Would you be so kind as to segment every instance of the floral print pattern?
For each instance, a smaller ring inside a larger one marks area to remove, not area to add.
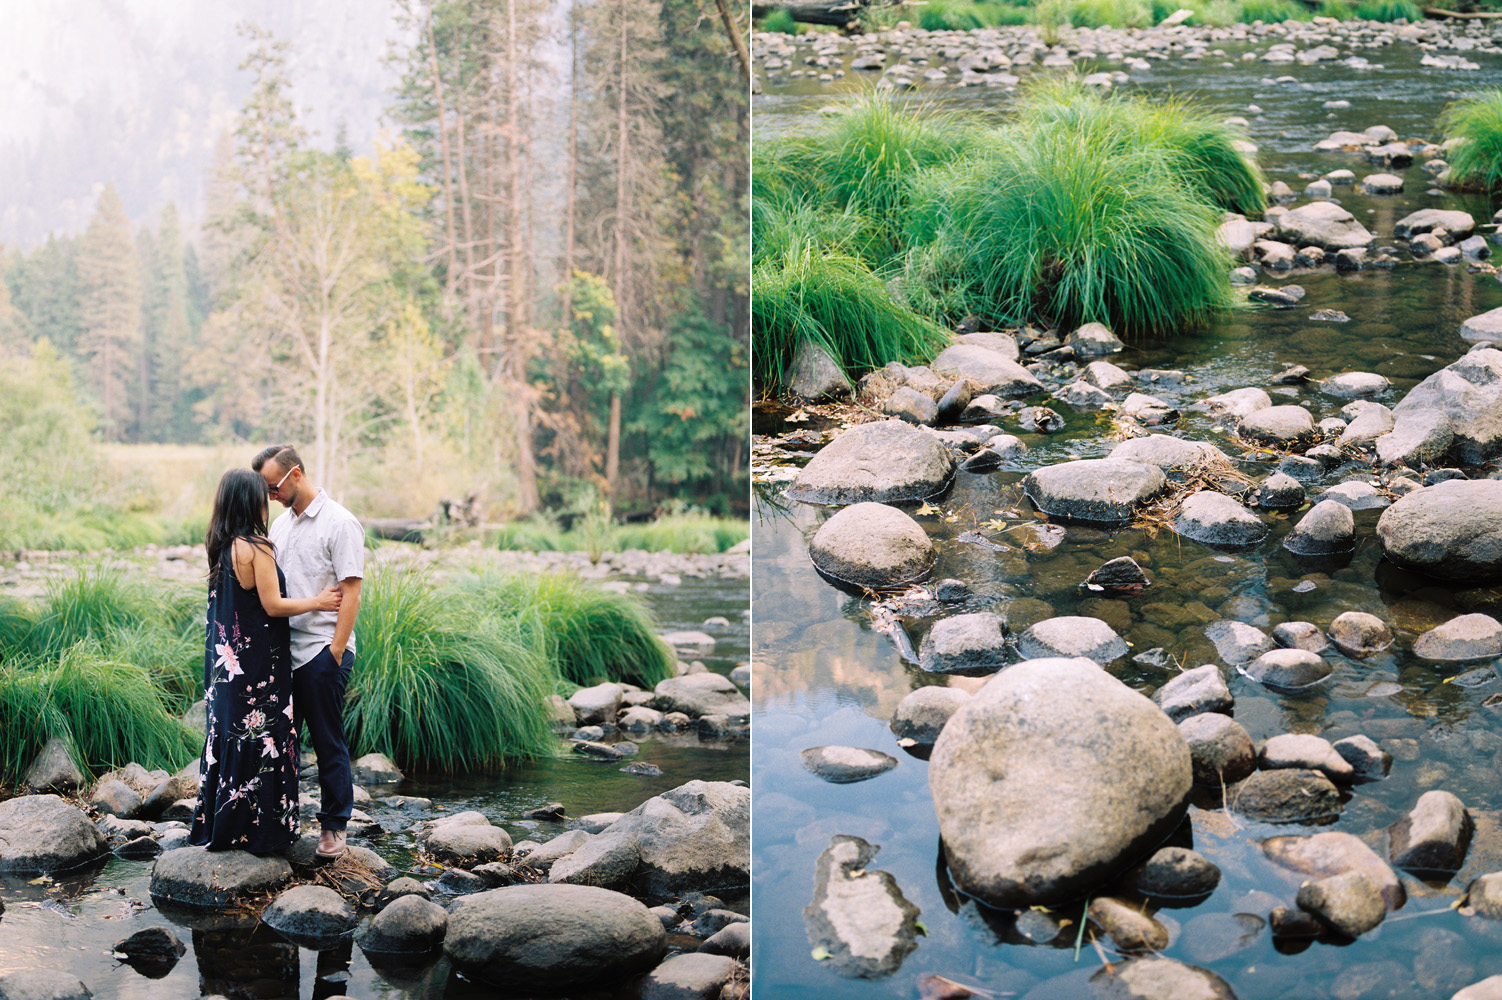
[[[209,590],[205,651],[206,741],[200,765],[200,790],[188,842],[214,850],[235,849],[268,854],[289,846],[299,834],[297,761],[288,619],[267,616],[256,592],[239,586],[230,560],[226,558]],[[285,596],[285,579],[278,569],[278,585]]]

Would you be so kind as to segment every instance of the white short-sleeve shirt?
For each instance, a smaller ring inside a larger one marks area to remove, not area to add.
[[[300,516],[289,508],[276,518],[268,530],[277,562],[284,574],[288,598],[309,598],[347,578],[363,578],[365,532],[357,518],[320,489]],[[331,642],[336,628],[338,613],[334,611],[313,611],[290,618],[292,664],[295,669],[309,662]],[[355,650],[356,642],[352,631],[346,649]]]

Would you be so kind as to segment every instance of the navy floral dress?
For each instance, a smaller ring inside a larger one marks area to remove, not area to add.
[[[188,843],[216,850],[239,849],[263,855],[289,847],[298,837],[298,783],[288,619],[268,617],[255,590],[240,586],[228,550],[209,589],[205,661],[206,741],[200,765],[200,790]],[[278,567],[278,587],[285,597],[285,578]]]

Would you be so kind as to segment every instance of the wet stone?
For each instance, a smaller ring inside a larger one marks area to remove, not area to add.
[[[1199,713],[1230,713],[1234,703],[1232,695],[1221,675],[1219,666],[1206,664],[1173,677],[1154,693],[1153,699],[1172,720],[1179,722]]]
[[[929,685],[913,690],[900,701],[888,727],[899,740],[911,740],[919,746],[931,746],[950,717],[970,696],[960,689]]]
[[[1296,902],[1300,908],[1314,915],[1337,932],[1351,938],[1356,938],[1378,926],[1386,915],[1386,910],[1380,890],[1367,875],[1359,871],[1349,871],[1344,873],[1305,883],[1298,891]]]
[[[1109,455],[1110,459],[1124,459],[1155,466],[1167,472],[1178,472],[1204,468],[1229,467],[1229,458],[1213,445],[1162,434],[1152,434],[1129,439],[1115,446]]]
[[[1089,920],[1102,930],[1119,951],[1126,953],[1155,952],[1160,951],[1169,944],[1168,930],[1160,923],[1128,903],[1109,897],[1098,897],[1091,900],[1088,909]]]
[[[1055,411],[1049,408],[1040,406],[1024,407],[1019,414],[1019,425],[1022,430],[1030,433],[1051,434],[1064,429],[1065,425],[1064,418]]]
[[[1078,616],[1064,616],[1041,621],[1029,627],[1018,636],[1017,647],[1020,654],[1029,659],[1053,657],[1084,657],[1103,664],[1124,657],[1130,648],[1110,626],[1098,619]]]
[[[991,394],[977,394],[969,401],[960,414],[959,422],[966,424],[983,423],[998,419],[1010,411],[1011,407],[998,396]]]
[[[1272,689],[1286,691],[1297,691],[1319,683],[1329,676],[1332,671],[1331,665],[1321,657],[1304,649],[1288,648],[1267,650],[1245,667],[1248,676]]]
[[[988,675],[998,670],[1006,663],[1005,623],[1000,615],[988,612],[943,617],[932,626],[920,644],[919,656],[922,668],[929,672],[970,676]]]
[[[840,510],[818,529],[808,547],[815,567],[836,579],[859,586],[890,587],[913,581],[927,574],[935,560],[934,548],[921,526],[907,514],[895,508],[876,503],[859,503]]]
[[[938,493],[954,475],[954,460],[941,442],[929,433],[896,419],[857,425],[844,432],[817,453],[785,493],[792,499],[815,503],[844,504],[920,500]]]
[[[1191,752],[1194,784],[1214,788],[1234,784],[1250,775],[1255,770],[1255,751],[1253,743],[1245,728],[1229,716],[1217,713],[1204,713],[1190,716],[1179,723],[1178,727]]]
[[[1334,500],[1321,500],[1310,509],[1284,538],[1283,547],[1296,555],[1307,556],[1322,556],[1343,553],[1351,550],[1355,544],[1355,523],[1350,508]]]
[[[1395,866],[1417,872],[1444,873],[1459,871],[1463,864],[1475,827],[1469,812],[1459,798],[1447,791],[1432,790],[1422,794],[1409,813],[1388,829],[1390,858]]]
[[[1331,641],[1345,655],[1360,658],[1371,656],[1388,648],[1395,641],[1392,629],[1380,619],[1364,612],[1349,611],[1341,614],[1333,621],[1328,631]]]
[[[1338,790],[1326,777],[1314,771],[1291,770],[1257,771],[1227,792],[1227,804],[1232,810],[1251,819],[1272,823],[1312,823],[1331,820],[1340,814],[1341,806]]]
[[[1054,393],[1054,398],[1078,412],[1091,412],[1105,409],[1113,405],[1113,397],[1106,391],[1083,381],[1078,381],[1066,385]]]
[[[1316,938],[1325,932],[1325,926],[1313,914],[1286,906],[1277,906],[1269,913],[1269,923],[1276,938],[1287,940],[1295,940]]]
[[[1093,974],[1090,980],[1092,991],[1090,996],[1102,1000],[1235,1000],[1235,994],[1228,983],[1212,971],[1162,957],[1145,957],[1131,960],[1104,968]]]
[[[1087,522],[1120,524],[1129,521],[1139,506],[1159,496],[1168,486],[1162,469],[1144,463],[1119,459],[1070,461],[1036,470],[1023,480],[1024,492],[1040,510],[1050,515]]]
[[[1287,733],[1268,738],[1259,755],[1259,764],[1263,770],[1298,768],[1318,771],[1335,782],[1348,782],[1354,778],[1354,768],[1333,747],[1328,741],[1314,735]]]
[[[1392,387],[1388,379],[1378,374],[1363,372],[1347,372],[1325,379],[1320,385],[1323,392],[1343,398],[1370,398],[1383,394]]]
[[[1074,349],[1077,356],[1084,357],[1098,357],[1123,351],[1125,346],[1105,325],[1098,323],[1087,323],[1074,331],[1066,338],[1065,343]]]
[[[1331,500],[1355,510],[1381,509],[1392,503],[1385,496],[1369,483],[1358,481],[1350,481],[1328,488],[1321,496],[1321,500]]]
[[[1172,423],[1179,418],[1179,411],[1169,403],[1157,397],[1139,393],[1130,393],[1121,404],[1121,413],[1132,418],[1145,425],[1150,426]]]
[[[828,952],[827,967],[846,978],[878,978],[896,972],[907,955],[917,948],[917,919],[920,911],[906,899],[891,874],[868,868],[879,849],[859,837],[835,836],[816,863],[813,899],[803,912],[809,943]]]
[[[1313,420],[1308,410],[1295,405],[1279,405],[1258,410],[1242,418],[1238,430],[1241,436],[1253,442],[1291,448],[1312,444],[1317,434]]]
[[[1182,500],[1173,521],[1173,528],[1179,534],[1206,545],[1230,549],[1254,547],[1270,530],[1259,518],[1235,500],[1221,493],[1210,490],[1202,490]]]
[[[1457,617],[1419,636],[1414,642],[1413,651],[1415,655],[1428,660],[1446,662],[1467,662],[1490,659],[1502,656],[1502,623],[1485,614],[1473,613]]]
[[[1148,896],[1171,899],[1185,899],[1208,895],[1220,884],[1221,872],[1213,863],[1195,851],[1180,847],[1166,847],[1160,849],[1132,873],[1136,890]]]
[[[1392,755],[1383,750],[1367,736],[1358,734],[1336,741],[1332,747],[1353,767],[1353,774],[1356,779],[1364,781],[1380,780],[1386,777],[1390,771],[1393,760]]]
[[[1272,405],[1271,399],[1265,390],[1254,387],[1245,387],[1210,396],[1204,401],[1212,413],[1228,415],[1239,419]]]
[[[809,748],[802,751],[800,755],[804,768],[825,781],[841,784],[857,782],[877,776],[897,766],[897,759],[879,751],[846,746],[829,745]]]
[[[1214,645],[1219,656],[1229,665],[1238,666],[1249,662],[1271,649],[1273,641],[1264,633],[1255,627],[1231,620],[1215,621],[1205,627],[1205,635]]]
[[[1092,572],[1080,586],[1083,590],[1114,595],[1131,596],[1142,593],[1151,583],[1142,568],[1130,556],[1122,556],[1108,561]]]
[[[1385,511],[1376,526],[1386,557],[1397,565],[1443,579],[1474,581],[1502,580],[1502,480],[1455,480],[1443,482],[1406,495]]]
[[[1490,920],[1502,920],[1502,872],[1483,875],[1473,880],[1467,888],[1464,912]]]
[[[1287,455],[1280,460],[1278,466],[1278,472],[1296,480],[1307,482],[1318,481],[1324,474],[1324,465],[1317,460],[1297,455]]]
[[[1270,510],[1295,510],[1304,505],[1306,494],[1304,486],[1293,478],[1281,472],[1273,472],[1261,483],[1254,494],[1253,503],[1260,508]]]
[[[1395,910],[1402,906],[1408,897],[1395,871],[1362,840],[1349,832],[1328,831],[1309,835],[1284,836],[1270,838],[1262,843],[1262,851],[1272,862],[1290,870],[1321,878],[1356,871],[1363,872],[1378,888],[1388,910]]]
[[[1299,621],[1281,623],[1273,628],[1272,637],[1279,647],[1304,650],[1316,654],[1322,654],[1331,646],[1322,629],[1312,623]]]

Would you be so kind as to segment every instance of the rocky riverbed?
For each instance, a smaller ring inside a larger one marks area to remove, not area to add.
[[[1497,995],[1502,933],[1488,900],[1502,863],[1496,771],[1501,764],[1502,542],[1493,499],[1502,488],[1502,358],[1492,312],[1502,301],[1492,262],[1497,204],[1435,185],[1447,167],[1434,123],[1454,88],[1497,84],[1502,66],[1492,26],[1316,24],[1074,33],[1045,46],[1030,28],[770,39],[761,50],[760,135],[806,127],[859,74],[894,94],[993,121],[1028,75],[1076,67],[1102,86],[1195,90],[1243,121],[1272,186],[1273,207],[1260,219],[1226,218],[1221,238],[1243,258],[1227,277],[1246,301],[1204,330],[1124,344],[1105,329],[967,329],[927,367],[894,366],[847,386],[809,357],[802,405],[765,408],[757,417],[755,859],[759,909],[805,917],[759,925],[757,989],[777,998],[817,989],[832,996],[1217,997],[1474,997]]]

